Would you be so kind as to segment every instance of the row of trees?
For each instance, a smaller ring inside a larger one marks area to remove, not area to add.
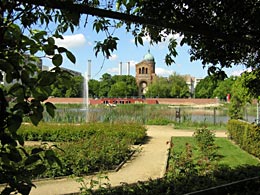
[[[167,77],[156,77],[152,84],[149,87],[147,92],[145,96],[155,98],[153,97],[166,98],[186,98],[190,97],[201,98],[218,98],[222,100],[226,100],[227,94],[236,94],[236,92],[244,86],[245,88],[245,78],[249,79],[253,72],[251,73],[244,73],[241,77],[236,76],[232,76],[223,80],[219,80],[212,76],[208,76],[201,80],[197,85],[193,95],[191,92],[183,76],[179,75],[175,73]],[[89,79],[89,96],[94,98],[97,97],[129,97],[138,95],[138,88],[136,84],[135,77],[128,75],[116,75],[112,76],[108,73],[104,73],[100,79],[100,81],[93,79]],[[84,80],[83,76],[75,76],[71,78],[71,85],[63,85],[61,79],[58,79],[55,83],[51,85],[52,92],[51,95],[57,97],[82,97],[84,88]],[[233,88],[233,83],[238,82],[242,79],[244,83],[239,85],[240,87],[236,86],[234,91]]]
[[[208,76],[201,80],[197,85],[195,89],[194,94],[190,91],[189,87],[185,80],[183,76],[174,73],[168,77],[156,77],[152,84],[149,85],[148,90],[144,96],[154,98],[154,97],[163,98],[186,98],[190,97],[201,98],[217,98],[225,100],[228,93],[231,94],[233,84],[237,79],[237,77],[232,76],[223,80],[218,80],[213,76]],[[89,79],[89,96],[93,98],[98,97],[127,97],[138,96],[138,87],[136,83],[135,77],[128,75],[116,75],[112,76],[108,73],[104,73],[100,79],[100,81],[93,79]],[[55,83],[50,86],[52,90],[51,95],[55,97],[83,97],[84,81],[83,76],[75,76],[71,78],[71,85],[63,85],[62,80],[58,79]]]
[[[111,76],[109,73],[104,73],[99,81],[93,79],[89,80],[89,95],[92,97],[121,97],[138,96],[138,87],[136,83],[135,77],[132,76],[120,75]],[[181,98],[190,97],[190,92],[187,84],[182,76],[176,74],[172,74],[168,78],[164,77],[156,77],[152,84],[149,85],[147,93],[144,95],[147,97],[158,97],[162,98],[173,97],[177,98],[177,97]]]
[[[220,99],[225,100],[227,96],[227,94],[231,94],[231,91],[233,84],[237,78],[238,77],[232,76],[223,80],[218,80],[213,76],[207,76],[198,83],[195,89],[195,94],[193,95],[197,98],[216,98],[216,97]]]
[[[93,79],[89,80],[89,95],[92,97],[120,97],[137,96],[138,94],[138,89],[136,83],[135,77],[128,75],[117,75],[111,76],[110,74],[107,73],[103,74],[99,82],[98,81]]]
[[[83,86],[84,80],[83,76],[75,76],[70,78],[71,82],[66,85],[64,85],[63,80],[59,78],[56,81],[56,82],[51,85],[51,96],[58,97],[82,97],[83,91]]]
[[[146,97],[150,97],[169,98],[186,98],[191,96],[189,88],[185,80],[182,76],[175,73],[166,78],[164,77],[156,77],[152,84],[148,87],[148,90],[146,94]]]

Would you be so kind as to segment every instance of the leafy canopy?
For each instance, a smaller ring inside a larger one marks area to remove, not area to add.
[[[10,194],[11,192],[25,194],[29,194],[31,187],[33,186],[32,179],[43,172],[50,166],[55,163],[61,164],[51,147],[47,147],[35,148],[30,151],[23,149],[24,141],[17,133],[17,131],[23,121],[23,117],[28,117],[35,126],[42,120],[44,110],[54,117],[55,106],[51,103],[45,101],[52,93],[51,85],[59,78],[63,79],[63,85],[70,81],[70,76],[60,68],[63,62],[63,58],[67,57],[72,63],[76,63],[76,58],[70,51],[65,48],[55,45],[55,38],[62,38],[62,34],[70,29],[72,31],[79,21],[75,17],[75,15],[63,10],[56,10],[46,7],[34,6],[30,4],[13,1],[4,0],[0,2],[0,79],[6,81],[7,85],[0,87],[0,181],[7,184],[0,194]],[[51,71],[41,71],[38,65],[43,57],[51,59],[54,67]],[[45,30],[38,30],[34,28],[39,25],[47,27],[51,23],[56,23],[56,30],[49,32]]]

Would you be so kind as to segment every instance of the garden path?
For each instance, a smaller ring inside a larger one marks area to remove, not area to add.
[[[132,158],[128,161],[116,172],[110,172],[105,174],[109,179],[109,181],[105,180],[106,179],[101,180],[101,183],[108,183],[115,186],[125,183],[129,184],[134,183],[138,181],[146,181],[150,179],[154,179],[163,177],[166,167],[167,163],[169,143],[171,136],[192,136],[193,131],[189,130],[177,130],[172,128],[172,126],[147,126],[148,142],[141,146],[141,151],[135,153]],[[64,179],[47,180],[35,182],[36,188],[33,188],[30,195],[53,195],[70,194],[78,192],[81,186],[80,183],[76,182],[74,178],[62,178]],[[89,183],[90,179],[98,180],[97,176],[89,176],[84,178],[85,179],[85,183]],[[226,137],[225,132],[217,132],[216,135],[218,137]]]

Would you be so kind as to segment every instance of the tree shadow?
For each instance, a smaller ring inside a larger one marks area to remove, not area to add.
[[[165,194],[172,195],[184,195],[182,194],[191,195],[260,195],[260,180],[259,176],[260,170],[260,166],[253,166],[245,165],[232,169],[226,166],[222,166],[217,169],[210,174],[202,175],[195,174],[193,173],[184,175],[180,177],[175,178],[166,176],[162,178],[143,182],[140,181],[136,183],[132,184],[127,184],[125,183],[120,186],[100,189],[93,191],[93,194],[100,195],[98,194],[117,195],[161,195]]]

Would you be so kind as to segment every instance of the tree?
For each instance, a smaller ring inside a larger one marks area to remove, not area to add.
[[[89,93],[92,97],[96,96],[96,97],[100,96],[101,97],[126,97],[133,96],[137,95],[138,91],[138,89],[136,83],[135,77],[134,77],[130,75],[117,75],[111,76],[110,74],[106,73],[102,75],[101,80],[100,82],[95,80],[90,80],[89,83]]]
[[[125,90],[124,88],[125,94],[123,96],[119,96],[115,94],[113,97],[117,97],[136,96],[138,93],[138,88],[137,86],[135,77],[134,77],[130,75],[114,75],[112,78],[113,83],[115,84],[119,82],[124,82],[126,87]],[[112,91],[112,88],[111,89]]]
[[[167,78],[163,77],[155,77],[155,78],[152,84],[149,85],[148,90],[146,94],[147,97],[155,97],[164,98],[169,97],[170,93],[170,86],[168,81]]]
[[[57,0],[48,0],[44,1],[36,0],[19,0],[23,2],[36,5],[36,7],[43,6],[50,9],[54,8],[66,11],[74,15],[74,21],[78,21],[79,15],[82,14],[98,16],[92,27],[98,32],[102,31],[106,32],[107,37],[102,41],[97,41],[95,46],[96,56],[100,51],[108,58],[117,47],[118,37],[113,36],[114,29],[125,27],[127,32],[131,32],[135,38],[135,44],[143,44],[143,37],[150,36],[151,43],[155,44],[164,40],[167,35],[177,33],[181,35],[181,45],[186,44],[191,47],[190,52],[190,60],[202,60],[203,67],[207,67],[209,75],[216,74],[223,80],[226,76],[223,68],[228,68],[234,65],[238,65],[243,64],[247,67],[255,68],[259,67],[260,58],[259,55],[260,37],[259,33],[260,27],[259,21],[260,2],[257,0],[238,1],[233,0],[223,2],[219,0],[208,1],[204,0],[187,1],[179,0],[172,1],[168,0],[162,2],[157,0],[145,1],[130,0],[126,1],[121,0],[104,2],[100,1],[68,1],[61,3]],[[174,62],[174,58],[177,54],[175,48],[177,44],[175,39],[172,38],[169,42],[169,52],[165,57],[166,64],[168,65]],[[259,86],[254,85],[255,89]],[[110,19],[117,19],[117,21]]]
[[[106,73],[104,74],[103,74],[100,82],[99,97],[108,97],[108,94],[112,85],[112,78],[110,74]]]
[[[185,80],[182,76],[175,73],[169,76],[169,82],[171,86],[170,96],[177,98],[175,97],[183,98],[190,97],[190,93],[188,85],[187,85]]]
[[[227,94],[231,94],[231,91],[234,81],[235,83],[236,77],[232,76],[222,81],[219,81],[217,88],[213,91],[213,97],[218,97],[219,99],[226,100],[227,96]]]
[[[90,79],[88,84],[89,86],[89,96],[92,97],[99,97],[99,94],[100,82],[96,80],[92,79]]]
[[[259,68],[255,68],[257,69],[254,69],[250,72],[245,72],[242,74],[243,80],[243,87],[248,89],[250,94],[255,98],[258,98],[259,100],[260,92],[260,88],[256,86],[260,83],[260,76],[259,78],[260,73],[260,69]]]
[[[83,76],[75,76],[71,77],[71,75],[68,75],[68,79],[72,80],[70,81],[68,85],[64,85],[64,78],[60,79],[58,79],[51,85],[52,91],[51,95],[55,97],[82,97],[83,93],[83,86],[84,80]]]
[[[18,149],[17,143],[23,146],[23,140],[16,134],[24,116],[29,116],[33,124],[37,125],[41,121],[44,109],[53,117],[55,106],[48,102],[43,103],[51,93],[51,85],[59,78],[64,77],[64,72],[60,68],[65,54],[75,64],[75,57],[65,48],[55,45],[55,38],[62,38],[61,34],[78,26],[82,13],[98,16],[92,25],[96,32],[104,31],[107,36],[103,41],[97,41],[95,46],[96,56],[100,51],[107,58],[117,47],[118,38],[113,36],[113,29],[124,26],[128,32],[132,32],[136,44],[143,44],[142,37],[149,35],[153,44],[163,41],[166,35],[178,33],[183,36],[181,43],[191,46],[191,60],[201,59],[204,66],[209,65],[208,71],[210,74],[218,72],[223,79],[224,73],[221,68],[243,63],[249,67],[258,68],[260,59],[259,54],[260,43],[259,34],[260,26],[259,19],[260,8],[258,0],[235,1],[211,1],[203,0],[185,1],[181,0],[171,1],[146,0],[142,1],[130,0],[126,1],[116,0],[116,7],[109,2],[104,5],[102,1],[91,1],[79,0],[75,1],[45,0],[23,0],[15,1],[1,0],[0,5],[0,70],[4,72],[7,82],[20,81],[10,85],[10,89],[0,89],[0,135],[1,146],[0,154],[1,162],[0,180],[9,184],[2,193],[7,194],[13,191],[18,191],[23,194],[28,194],[32,186],[31,177],[44,169],[42,162],[40,167],[36,167],[32,170],[28,171],[27,167],[31,167],[35,164],[55,157],[51,151],[35,150],[25,154],[25,162],[22,157],[24,150]],[[37,68],[34,64],[35,60],[34,54],[39,54],[45,57],[51,58],[54,66],[53,71],[41,71],[34,77]],[[173,63],[176,55],[176,40],[171,39],[168,46],[169,52],[165,58],[167,64]],[[106,96],[109,88],[108,79],[99,86],[102,90],[101,96]],[[48,29],[49,24],[57,24],[55,29],[49,33],[44,30],[33,30],[39,24],[41,28]],[[5,97],[8,96],[16,100],[14,105],[9,105]],[[110,20],[104,17],[119,19],[120,21]],[[69,80],[65,76],[64,83]],[[4,76],[1,72],[0,79]],[[250,59],[255,63],[249,63]],[[108,31],[113,27],[112,32]]]
[[[127,95],[127,84],[125,82],[121,81],[120,81],[118,82],[117,82],[111,86],[111,88],[108,94],[108,97],[126,97]]]
[[[249,92],[249,88],[245,87],[246,80],[248,75],[247,74],[243,74],[239,77],[237,77],[233,85],[232,86],[231,95],[231,99],[229,107],[229,114],[231,119],[243,119],[243,113],[246,103],[251,103],[251,101],[253,97],[251,93]]]
[[[150,84],[148,90],[146,94],[147,97],[157,97],[166,98],[177,97],[182,98],[189,97],[190,95],[189,89],[183,77],[175,73],[166,78],[164,77],[156,77],[152,84]]]
[[[67,72],[62,70],[60,67],[63,61],[64,55],[74,64],[76,60],[73,54],[65,48],[56,46],[54,38],[62,38],[61,34],[70,29],[73,30],[73,26],[78,24],[78,20],[75,20],[74,14],[61,10],[55,10],[45,7],[34,6],[30,4],[26,4],[16,1],[10,1],[4,0],[0,2],[0,77],[2,81],[3,77],[10,86],[0,88],[0,181],[7,184],[0,194],[9,194],[14,193],[29,194],[33,184],[31,179],[46,170],[47,164],[51,165],[56,162],[60,165],[60,162],[55,155],[51,148],[35,148],[30,151],[23,150],[24,139],[16,133],[24,119],[24,117],[28,117],[35,126],[41,121],[45,109],[52,117],[54,114],[55,106],[49,102],[44,102],[51,94],[51,85],[59,78],[64,78],[63,82],[65,86],[69,80],[67,78]],[[50,71],[40,71],[36,65],[39,58],[35,57],[37,53],[41,56],[51,58],[54,68]],[[33,30],[36,24],[48,26],[50,22],[54,23],[58,21],[59,23],[56,30],[50,33],[44,30]],[[11,105],[6,98],[14,100]]]
[[[198,98],[214,98],[213,96],[213,92],[217,87],[218,83],[218,79],[217,81],[213,76],[207,76],[198,83],[195,89],[195,97]]]
[[[19,2],[25,2],[48,7],[70,11],[76,15],[82,13],[94,15],[101,17],[94,24],[94,28],[98,31],[106,31],[111,24],[109,20],[104,18],[112,18],[120,20],[115,26],[122,27],[122,21],[125,22],[127,31],[131,31],[135,38],[136,43],[143,43],[141,38],[147,35],[151,36],[151,42],[156,43],[160,42],[164,39],[166,35],[179,33],[184,36],[180,44],[187,44],[191,46],[191,60],[201,59],[204,65],[209,65],[209,73],[213,73],[217,71],[221,74],[224,74],[223,67],[229,67],[242,63],[250,66],[248,62],[251,59],[259,64],[259,48],[260,44],[259,33],[260,27],[259,20],[260,2],[257,0],[238,1],[233,0],[224,2],[219,0],[210,1],[204,0],[187,1],[179,0],[169,0],[163,1],[152,0],[138,1],[134,0],[122,1],[117,1],[113,4],[109,1],[105,6],[98,1],[89,2],[83,1],[70,1],[61,4],[58,0],[49,0],[45,1],[35,0],[22,0]],[[109,56],[111,51],[116,50],[116,38],[108,34],[107,40],[101,42],[97,42],[95,49]],[[175,50],[176,44],[176,40],[172,39],[169,45],[169,54],[166,55],[166,63],[170,64],[175,61],[171,58],[177,55]]]

